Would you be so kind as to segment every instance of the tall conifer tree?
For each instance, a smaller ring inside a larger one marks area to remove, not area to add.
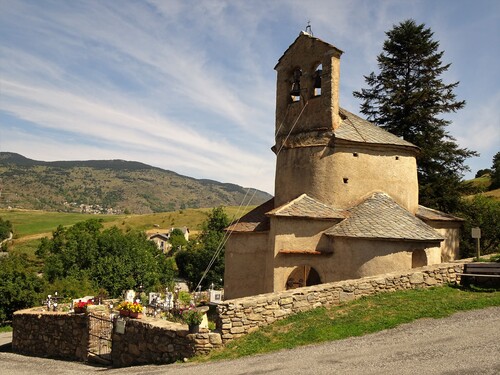
[[[463,148],[459,148],[455,140],[445,129],[451,122],[439,116],[444,113],[455,112],[464,107],[466,101],[457,101],[454,91],[459,82],[445,84],[440,77],[452,64],[443,65],[441,61],[444,51],[438,51],[439,42],[432,40],[433,32],[423,24],[417,25],[414,20],[405,20],[385,34],[389,37],[384,43],[382,52],[377,58],[380,73],[365,76],[365,80],[369,87],[353,93],[355,97],[362,99],[361,111],[368,119],[390,132],[420,147],[421,153],[417,156],[419,188],[419,199],[421,204],[441,210],[451,212],[457,209],[462,188],[460,183],[463,172],[469,169],[464,163],[468,157],[477,156],[476,152]]]

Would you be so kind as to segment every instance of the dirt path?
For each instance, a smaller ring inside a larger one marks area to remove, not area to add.
[[[0,352],[0,375],[37,375],[41,373],[60,373],[78,375],[103,372],[122,375],[131,374],[166,374],[191,375],[195,373],[225,375],[271,374],[276,375],[297,373],[308,374],[347,374],[351,375],[380,374],[391,374],[406,375],[421,374],[432,375],[436,374],[449,375],[468,374],[495,375],[500,373],[500,307],[459,313],[444,319],[424,319],[392,329],[369,335],[288,350],[230,361],[215,362],[204,364],[178,364],[159,366],[141,366],[119,369],[107,369],[92,367],[85,364],[22,356],[6,352]]]

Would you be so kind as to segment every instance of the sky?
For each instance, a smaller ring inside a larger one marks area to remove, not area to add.
[[[351,93],[366,86],[363,76],[378,70],[376,60],[388,31],[395,25],[410,18],[431,28],[444,53],[443,62],[453,64],[442,77],[445,83],[461,82],[455,91],[458,100],[466,100],[466,107],[455,114],[442,115],[453,123],[447,128],[459,145],[479,152],[482,156],[466,160],[472,171],[463,177],[472,178],[477,170],[491,167],[493,155],[500,150],[500,1],[494,0],[251,0],[88,0],[84,1],[56,0],[0,0],[0,151],[15,152],[32,159],[48,161],[114,159],[138,161],[195,178],[206,178],[274,192],[275,154],[270,150],[274,143],[276,73],[273,68],[283,53],[310,21],[313,35],[343,50],[340,75],[340,106],[359,115],[360,102]]]

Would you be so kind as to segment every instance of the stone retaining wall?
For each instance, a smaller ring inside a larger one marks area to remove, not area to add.
[[[86,316],[82,315],[70,315],[67,313],[41,311],[39,307],[38,309],[23,310],[15,313],[13,319],[13,337],[12,346],[14,352],[30,355],[83,361],[87,358],[88,338],[88,320]]]
[[[459,280],[457,273],[463,272],[465,260],[456,262],[439,264],[401,272],[397,272],[371,277],[336,282],[294,289],[282,292],[271,293],[225,301],[219,304],[217,310],[219,317],[217,328],[221,333],[224,344],[234,339],[255,331],[260,327],[265,326],[298,312],[310,310],[319,307],[325,307],[337,305],[343,302],[378,293],[419,288],[424,288],[452,283]]]
[[[113,366],[118,367],[145,364],[158,364],[171,363],[185,358],[189,358],[197,354],[207,353],[213,349],[222,346],[222,342],[220,334],[216,333],[202,332],[195,334],[188,334],[187,326],[181,324],[171,323],[160,321],[146,322],[141,320],[131,320],[126,321],[125,330],[123,334],[117,333],[115,328],[113,335],[112,358]]]
[[[218,307],[217,333],[205,331],[197,334],[189,334],[186,325],[149,318],[138,320],[126,318],[123,333],[117,333],[116,324],[112,336],[112,356],[113,366],[120,367],[133,365],[170,363],[199,354],[204,354],[228,342],[295,313],[321,307],[338,305],[343,302],[378,293],[409,289],[424,288],[458,282],[466,260],[436,265],[400,272],[352,280],[348,280],[237,299],[224,301]],[[89,339],[89,317],[85,315],[77,315],[60,312],[46,312],[41,307],[15,312],[13,319],[13,348],[15,352],[38,356],[87,361]]]

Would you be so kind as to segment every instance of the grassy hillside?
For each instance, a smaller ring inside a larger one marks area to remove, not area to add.
[[[141,163],[119,160],[74,161],[45,162],[32,160],[17,154],[2,152],[0,156],[0,208],[14,208],[74,212],[102,212],[143,214],[158,212],[172,212],[180,209],[239,205],[247,193],[247,189],[237,185],[202,179],[196,179]],[[269,199],[270,195],[261,191],[257,191],[251,204],[258,205]]]
[[[486,196],[491,197],[497,200],[500,200],[500,189],[489,190],[491,183],[491,179],[489,174],[482,175],[484,176],[464,181],[463,184],[465,184],[473,194],[469,195],[468,198],[472,198],[476,194],[482,194]]]
[[[105,227],[117,226],[124,229],[136,229],[146,231],[155,231],[162,232],[174,227],[181,227],[185,226],[189,227],[191,231],[199,231],[208,214],[213,208],[201,208],[199,209],[188,209],[169,212],[139,215],[95,215],[87,214],[54,212],[31,210],[4,210],[0,209],[0,217],[11,222],[15,232],[15,239],[29,238],[49,234],[60,225],[65,226],[69,226],[81,221],[96,217],[103,220]],[[231,219],[240,217],[247,212],[256,206],[241,208],[234,206],[224,207],[225,212]]]

